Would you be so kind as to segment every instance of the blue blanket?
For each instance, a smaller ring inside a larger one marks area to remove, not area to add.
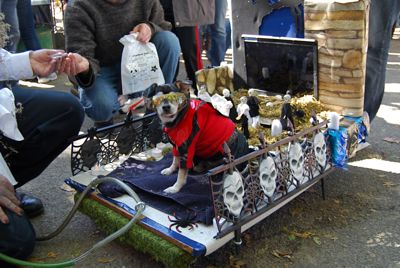
[[[109,176],[116,178],[126,183],[138,194],[142,201],[154,208],[169,214],[175,214],[179,218],[185,218],[194,216],[194,221],[203,223],[208,225],[212,223],[214,215],[211,191],[208,178],[205,174],[189,174],[186,185],[177,194],[168,194],[162,191],[175,183],[177,177],[177,173],[167,176],[160,174],[161,170],[170,166],[172,162],[172,154],[168,154],[161,161],[150,161],[144,162],[130,158],[123,162],[120,167],[110,173]],[[98,188],[101,193],[109,197],[117,197],[125,193],[116,183],[102,183]]]

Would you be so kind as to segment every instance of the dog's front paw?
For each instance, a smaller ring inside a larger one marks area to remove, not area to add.
[[[179,192],[182,187],[179,186],[175,184],[174,185],[165,189],[164,190],[165,193],[168,193],[173,194]]]
[[[166,168],[161,171],[161,174],[164,175],[170,175],[177,169],[170,167],[168,168]]]

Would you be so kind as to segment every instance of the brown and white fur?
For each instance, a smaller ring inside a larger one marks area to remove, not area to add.
[[[147,97],[151,98],[155,96],[158,96],[172,92],[181,92],[186,95],[187,99],[180,103],[177,101],[165,100],[156,106],[152,107],[156,112],[163,126],[167,126],[174,123],[182,109],[182,105],[187,105],[189,100],[190,90],[190,85],[186,84],[182,82],[176,82],[176,85],[166,85],[158,86],[154,85],[150,88],[150,92],[147,93]],[[173,161],[170,167],[163,169],[161,172],[162,175],[172,175],[179,167],[177,179],[174,185],[165,189],[164,192],[169,193],[176,193],[180,191],[182,187],[186,184],[189,169],[185,168],[179,168],[180,156],[174,156]]]

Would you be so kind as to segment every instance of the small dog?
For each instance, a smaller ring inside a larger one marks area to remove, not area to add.
[[[190,85],[182,82],[177,82],[174,84],[154,85],[149,88],[146,93],[146,106],[150,109],[155,110],[163,126],[163,129],[167,134],[173,146],[173,153],[174,157],[171,166],[162,170],[160,174],[169,175],[173,173],[179,168],[177,180],[174,185],[165,189],[164,192],[171,193],[178,193],[186,183],[188,170],[194,168],[194,163],[201,165],[207,162],[207,168],[210,168],[210,164],[214,166],[218,165],[222,163],[224,154],[223,145],[226,142],[234,156],[238,157],[248,153],[248,146],[245,137],[235,129],[235,125],[229,118],[222,115],[209,104],[201,100],[195,99],[190,99]]]

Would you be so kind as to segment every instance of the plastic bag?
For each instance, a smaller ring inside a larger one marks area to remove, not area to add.
[[[121,68],[122,89],[123,95],[126,95],[143,91],[154,83],[159,84],[164,84],[165,82],[159,63],[158,55],[154,44],[150,42],[145,44],[136,40],[137,34],[129,34],[131,35],[126,35],[119,40],[124,46],[122,55]]]
[[[332,162],[335,167],[340,168],[346,170],[348,169],[347,164],[348,159],[347,148],[348,135],[347,130],[346,128],[340,127],[339,130],[328,129],[329,140],[331,145],[332,153]]]

